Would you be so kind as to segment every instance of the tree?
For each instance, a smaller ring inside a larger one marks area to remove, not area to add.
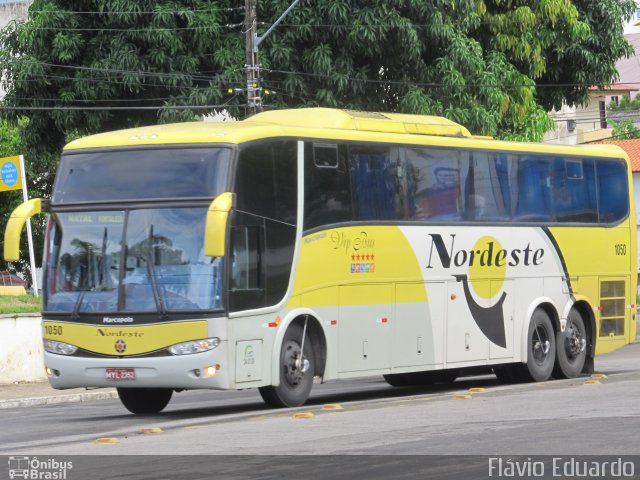
[[[283,93],[279,98],[279,105],[314,104],[377,110],[396,110],[443,115],[466,126],[475,133],[522,140],[540,140],[545,131],[553,126],[546,112],[564,101],[570,104],[586,103],[589,86],[611,84],[616,78],[615,61],[633,51],[622,35],[623,19],[630,16],[636,7],[633,0],[438,0],[428,2],[417,0],[370,2],[358,0],[334,0],[306,4],[295,9],[282,27],[278,27],[263,45],[263,64],[271,68],[265,85]],[[288,4],[287,0],[272,0],[259,3],[258,15],[269,23]]]
[[[35,196],[48,197],[51,192],[53,176],[63,145],[76,136],[146,124],[194,119],[199,114],[214,111],[208,106],[235,99],[226,93],[228,82],[236,83],[244,77],[244,39],[238,26],[223,24],[226,11],[216,2],[209,0],[150,1],[146,0],[35,0],[29,10],[29,19],[24,23],[12,23],[0,32],[0,71],[4,71],[3,86],[7,93],[0,106],[0,115],[12,125],[18,125],[22,118],[29,117],[29,122],[22,125],[23,147],[10,154],[24,153],[27,159],[29,191]],[[9,210],[19,202],[14,194],[11,204],[3,202],[0,212],[0,232],[4,231]],[[193,109],[179,108],[185,105],[195,105]],[[34,230],[34,235],[39,239],[42,232]],[[37,256],[43,250],[36,243]],[[28,258],[24,249],[21,258]]]
[[[615,140],[634,139],[640,138],[640,128],[637,127],[633,119],[627,119],[619,122],[611,121],[612,127],[612,136]]]
[[[552,125],[545,112],[565,101],[570,104],[586,102],[588,86],[609,84],[616,79],[615,60],[633,52],[622,36],[622,21],[635,10],[635,0],[380,0],[318,0],[299,3],[261,46],[265,88],[278,91],[272,106],[324,105],[371,110],[391,110],[442,115],[464,124],[475,133],[536,140]],[[27,23],[11,25],[0,34],[0,66],[7,71],[4,115],[12,121],[24,114],[32,118],[26,133],[27,148],[58,153],[70,133],[84,134],[142,124],[190,119],[223,103],[237,113],[245,99],[228,95],[227,88],[244,86],[244,11],[235,0],[176,0],[165,2],[154,0],[34,0]],[[258,4],[259,31],[263,32],[289,5],[291,0],[261,0]],[[76,110],[83,106],[98,110]]]

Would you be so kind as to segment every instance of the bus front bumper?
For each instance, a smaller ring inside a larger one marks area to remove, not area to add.
[[[44,360],[50,384],[56,389],[87,387],[169,388],[176,389],[226,389],[230,388],[226,342],[221,342],[219,346],[208,352],[178,356],[156,357],[92,358],[60,355],[44,352]]]

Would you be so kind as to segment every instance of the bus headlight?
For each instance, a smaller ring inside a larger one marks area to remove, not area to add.
[[[73,345],[62,342],[51,340],[44,340],[44,350],[51,353],[62,355],[73,355],[78,349],[78,347]]]
[[[211,350],[217,347],[220,343],[220,339],[216,337],[180,343],[172,346],[168,348],[169,352],[174,355],[182,355],[199,353]]]

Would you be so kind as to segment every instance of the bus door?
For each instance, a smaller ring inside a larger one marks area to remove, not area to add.
[[[465,282],[455,280],[447,284],[448,288],[446,299],[447,304],[446,353],[446,363],[468,362],[487,359],[489,352],[489,341],[474,320],[469,307],[466,293]],[[473,300],[482,308],[490,307],[489,300],[473,296]]]
[[[446,303],[447,287],[445,282],[431,282],[426,284],[426,302],[415,302],[414,299],[424,295],[425,283],[396,283],[396,296],[395,321],[393,326],[392,349],[392,365],[396,368],[415,366],[430,366],[444,363],[444,345],[445,333]],[[422,294],[415,293],[421,289]]]
[[[447,342],[447,362],[465,362],[492,359],[512,358],[513,354],[513,292],[511,280],[482,280],[471,283],[465,276],[457,276],[457,281],[448,283]]]
[[[360,284],[340,286],[340,311],[338,353],[339,359],[338,363],[340,372],[350,372],[385,369],[390,367],[391,355],[391,340],[393,303],[393,284]]]
[[[491,287],[491,300],[494,304],[500,301],[503,291],[505,294],[502,303],[502,315],[498,311],[493,320],[499,328],[501,322],[504,329],[504,344],[497,339],[490,341],[490,359],[497,359],[512,358],[514,354],[513,350],[514,340],[514,280],[506,280],[504,281],[490,281]]]

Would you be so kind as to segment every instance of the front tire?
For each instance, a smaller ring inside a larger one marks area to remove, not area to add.
[[[260,394],[267,405],[273,408],[294,407],[303,405],[308,399],[313,383],[315,372],[314,350],[308,334],[308,328],[303,348],[301,350],[303,329],[299,324],[292,324],[285,333],[282,344],[280,355],[280,379],[278,386],[271,386],[259,387]],[[302,350],[302,358],[299,357]]]
[[[153,414],[158,413],[166,407],[172,397],[173,389],[157,388],[117,388],[119,399],[126,409],[135,414]]]
[[[527,362],[522,370],[523,380],[539,382],[548,380],[552,374],[555,362],[556,354],[556,335],[549,315],[543,309],[536,309],[533,314],[529,325],[527,341]]]
[[[577,378],[582,372],[585,364],[587,349],[586,347],[587,341],[585,324],[578,310],[572,309],[569,314],[566,326],[564,332],[558,332],[557,337],[557,356],[553,374],[557,378]]]

